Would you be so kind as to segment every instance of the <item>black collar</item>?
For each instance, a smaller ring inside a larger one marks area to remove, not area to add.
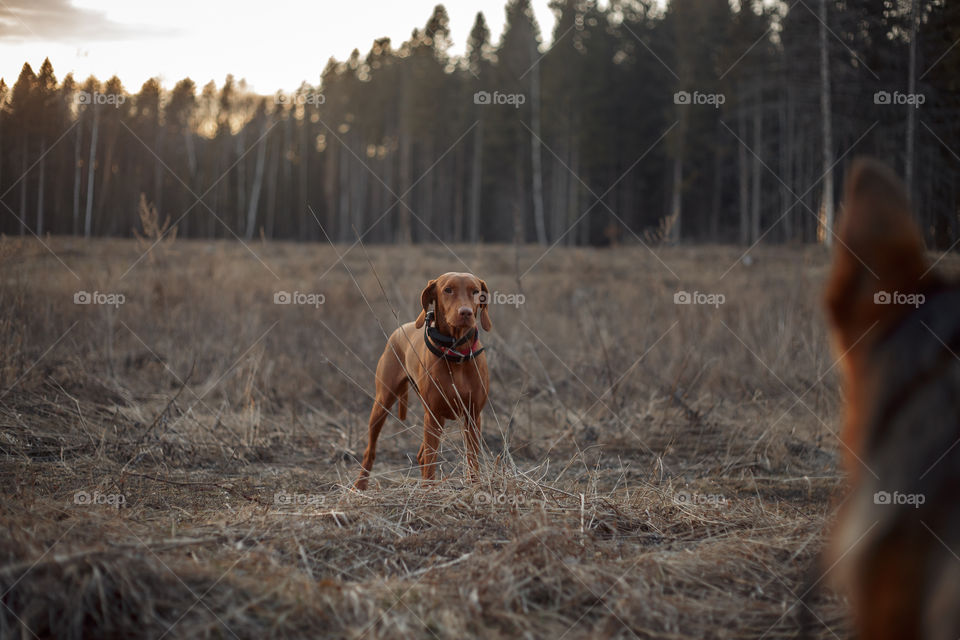
[[[458,339],[442,334],[434,325],[434,311],[428,311],[425,320],[424,340],[428,349],[436,356],[455,363],[461,363],[474,358],[484,351],[484,348],[474,349],[477,344],[478,331],[475,327]],[[469,351],[465,353],[458,350],[459,346],[469,344]]]

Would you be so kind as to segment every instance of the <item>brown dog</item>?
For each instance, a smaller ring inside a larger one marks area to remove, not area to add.
[[[876,162],[861,159],[854,164],[846,186],[845,206],[826,300],[834,341],[842,366],[847,407],[843,432],[844,464],[852,486],[826,551],[826,565],[836,567],[841,586],[849,592],[860,639],[959,638],[960,632],[960,386],[960,289],[929,271],[921,235],[913,219],[904,188],[890,170]]]
[[[487,401],[489,382],[487,362],[478,338],[477,318],[485,331],[491,330],[487,298],[489,294],[486,282],[469,273],[447,273],[429,282],[421,294],[422,310],[415,322],[406,323],[393,332],[379,361],[376,372],[376,395],[369,421],[369,438],[362,462],[363,469],[355,485],[360,491],[367,488],[368,478],[374,462],[377,439],[394,401],[399,400],[398,416],[401,421],[406,417],[408,385],[412,383],[424,406],[424,437],[417,457],[423,479],[434,479],[437,452],[445,420],[463,418],[467,460],[471,471],[477,472],[482,409]]]

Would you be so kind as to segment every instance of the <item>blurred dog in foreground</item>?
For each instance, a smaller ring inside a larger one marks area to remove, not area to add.
[[[851,491],[842,508],[824,559],[849,596],[860,639],[960,638],[960,409],[960,287],[949,284],[931,270],[903,185],[885,165],[862,158],[854,163],[846,185],[845,202],[826,299],[834,346],[840,357],[847,406],[841,441]]]
[[[424,407],[424,437],[417,457],[423,480],[434,479],[437,454],[445,420],[463,418],[467,462],[472,473],[477,471],[482,409],[486,403],[489,386],[489,376],[485,353],[479,341],[478,321],[486,332],[492,328],[488,307],[488,288],[484,281],[469,273],[446,273],[429,282],[421,294],[421,311],[416,321],[399,326],[389,338],[376,370],[376,395],[369,421],[369,437],[362,463],[362,471],[354,486],[359,490],[367,489],[369,475],[374,463],[377,439],[394,402],[399,400],[398,419],[406,418],[408,386],[412,384]]]

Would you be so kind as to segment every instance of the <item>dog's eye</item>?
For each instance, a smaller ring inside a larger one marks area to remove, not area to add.
[[[444,293],[451,294],[453,291],[454,290],[450,287],[446,287],[444,290]]]

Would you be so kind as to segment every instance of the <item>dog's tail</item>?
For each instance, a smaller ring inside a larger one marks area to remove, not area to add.
[[[409,384],[405,382],[397,392],[399,405],[397,416],[402,421],[406,419],[408,404],[408,388]]]

